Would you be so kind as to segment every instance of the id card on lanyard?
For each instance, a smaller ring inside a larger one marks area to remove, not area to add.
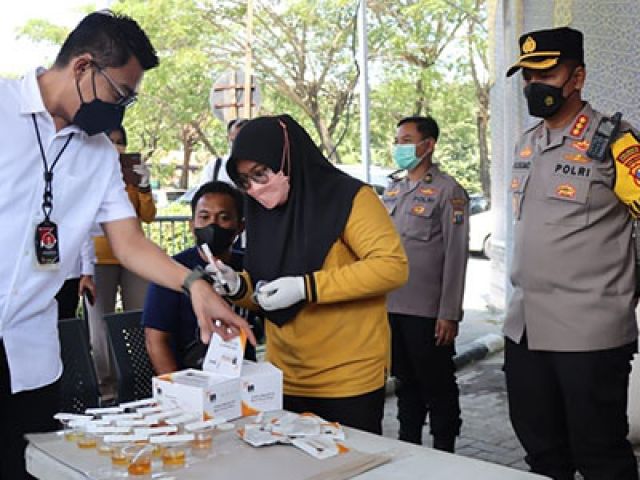
[[[35,226],[34,246],[35,258],[35,267],[39,270],[56,270],[60,268],[60,257],[59,234],[57,224],[51,220],[51,213],[53,209],[53,194],[52,185],[54,168],[73,137],[73,133],[69,136],[51,166],[49,167],[44,150],[35,114],[32,114],[33,121],[43,163],[44,171],[44,189],[42,205],[42,211],[44,215],[44,220]]]

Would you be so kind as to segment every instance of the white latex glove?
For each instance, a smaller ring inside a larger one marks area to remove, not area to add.
[[[241,284],[241,280],[240,276],[237,272],[220,260],[215,260],[215,266],[210,264],[206,265],[205,270],[207,272],[211,275],[214,281],[213,286],[214,290],[220,295],[233,296],[239,291]]]
[[[149,187],[150,183],[150,177],[151,173],[149,168],[146,164],[143,163],[136,165],[135,164],[132,168],[133,171],[140,176],[140,181],[137,187],[144,188]]]
[[[255,299],[264,310],[269,311],[283,309],[306,299],[306,294],[304,277],[300,276],[294,277],[282,277],[261,286],[255,293]]]

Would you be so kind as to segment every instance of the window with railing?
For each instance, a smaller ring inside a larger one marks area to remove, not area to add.
[[[193,236],[190,230],[189,224],[190,216],[157,216],[154,221],[148,224],[143,224],[143,229],[147,237],[162,248],[168,255],[174,255],[194,244]]]

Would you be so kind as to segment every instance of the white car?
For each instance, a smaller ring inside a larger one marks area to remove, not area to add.
[[[370,183],[374,188],[379,197],[384,192],[390,181],[389,175],[397,170],[373,165],[371,165],[369,170],[370,176]],[[334,164],[337,168],[350,175],[363,181],[365,181],[365,174],[363,164]]]
[[[491,234],[493,226],[493,217],[491,209],[483,212],[471,215],[469,220],[470,224],[470,233],[469,250],[474,253],[478,253],[490,259],[491,238]]]

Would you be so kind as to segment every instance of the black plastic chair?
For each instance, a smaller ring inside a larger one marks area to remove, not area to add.
[[[85,409],[101,406],[99,389],[95,369],[91,355],[87,332],[84,320],[77,318],[62,319],[58,323],[62,362],[64,368],[61,380],[60,403],[59,411],[77,413],[84,413]]]
[[[104,316],[107,328],[109,341],[114,360],[118,383],[117,392],[119,403],[151,397],[152,393],[151,382],[154,372],[146,350],[144,330],[141,324],[142,310],[134,310],[125,312],[110,314]]]

